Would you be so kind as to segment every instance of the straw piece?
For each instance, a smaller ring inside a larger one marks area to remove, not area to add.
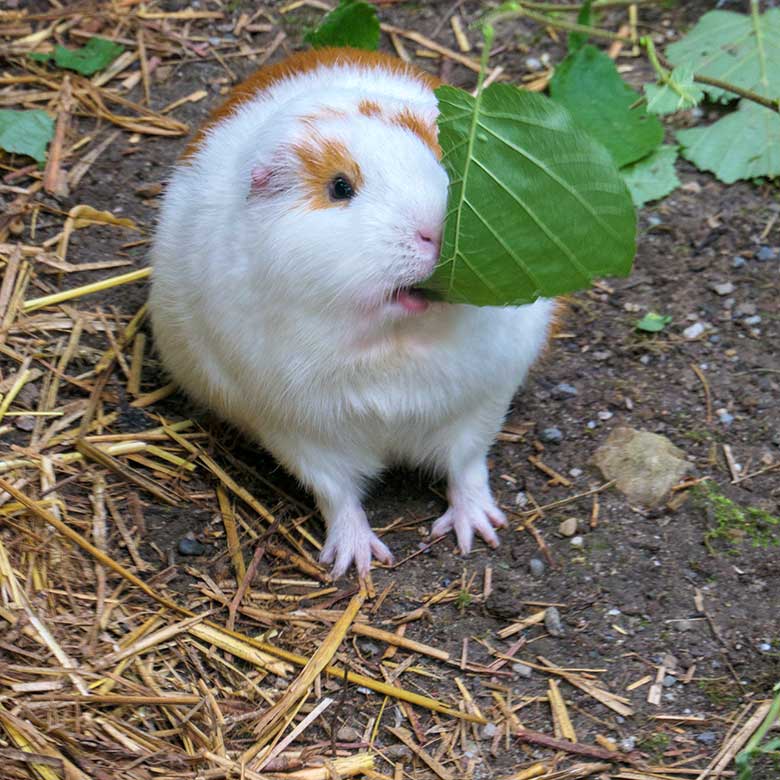
[[[553,717],[555,731],[556,735],[572,742],[577,742],[576,734],[572,724],[563,698],[560,692],[557,681],[553,679],[548,679],[548,697]]]

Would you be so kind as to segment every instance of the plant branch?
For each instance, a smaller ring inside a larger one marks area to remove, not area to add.
[[[520,4],[527,8],[542,12],[577,12],[582,8],[581,4],[560,4],[540,2],[533,2],[530,0],[521,0]],[[661,4],[665,0],[603,0],[599,2],[596,0],[591,7],[594,11],[601,8],[620,7],[624,7],[634,5],[640,6],[647,5]]]

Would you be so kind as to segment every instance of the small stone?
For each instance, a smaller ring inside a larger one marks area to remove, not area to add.
[[[696,741],[707,746],[713,746],[717,741],[718,737],[716,733],[711,731],[706,731],[699,734],[695,737]]]
[[[593,359],[600,361],[604,361],[608,359],[612,356],[612,352],[608,350],[604,350],[600,351],[596,351],[592,353]]]
[[[349,743],[356,743],[362,741],[362,734],[354,728],[349,726],[341,726],[336,733],[336,739],[338,742]]]
[[[636,737],[630,736],[625,738],[620,741],[620,747],[623,752],[629,753],[635,749],[636,745]]]
[[[481,730],[481,737],[484,739],[491,739],[495,736],[498,731],[498,727],[493,723],[486,723]]]
[[[697,322],[683,330],[683,335],[685,339],[692,340],[697,338],[705,331],[705,326],[700,322]]]
[[[651,227],[656,227],[662,224],[661,218],[656,215],[649,215],[647,218],[648,225]]]
[[[529,678],[533,672],[532,668],[524,664],[520,663],[514,663],[512,666],[512,670],[521,677],[525,678]]]
[[[186,556],[198,556],[204,554],[206,550],[205,546],[195,538],[195,534],[193,532],[189,532],[186,536],[179,540],[177,547],[180,554]]]
[[[751,315],[753,316],[746,317],[744,321],[745,325],[751,326],[759,324],[762,320],[761,315]]]
[[[566,537],[571,537],[575,535],[577,530],[578,524],[577,518],[572,517],[564,520],[560,523],[558,529],[560,534]]]
[[[743,268],[746,264],[747,261],[743,257],[739,256],[735,256],[732,261],[732,268],[737,269]]]
[[[592,420],[587,422],[586,427],[591,430],[594,430],[597,426],[598,428],[598,423],[595,421],[593,421]]]
[[[394,761],[409,761],[412,757],[412,752],[406,745],[400,744],[393,744],[384,748],[384,754],[390,759]]]
[[[23,415],[16,418],[15,421],[15,426],[20,430],[28,432],[34,430],[36,423],[36,417]]]
[[[579,468],[576,467],[569,470],[569,475],[573,477],[573,478],[577,478],[583,474],[583,470]]]
[[[765,246],[761,246],[755,255],[756,259],[762,262],[770,261],[776,259],[778,255],[778,248],[774,247]]]
[[[771,644],[765,642],[758,644],[758,649],[762,652],[769,652],[773,649],[772,648]]]
[[[613,412],[606,410],[597,413],[599,420],[603,421],[607,421],[613,417]]]
[[[757,306],[753,303],[746,302],[740,304],[736,307],[735,314],[741,317],[746,317],[755,315],[757,312]]]
[[[580,534],[571,538],[570,542],[572,546],[576,548],[580,548],[584,547],[584,538]]]
[[[708,339],[711,344],[716,344],[720,343],[721,339],[720,335],[715,334],[711,336]]]
[[[662,683],[664,687],[671,687],[677,684],[677,678],[672,675],[666,675],[664,678]]]
[[[528,505],[529,499],[525,491],[519,491],[515,498],[515,503],[517,507],[522,508]]]
[[[542,68],[542,64],[541,60],[535,57],[528,57],[525,61],[526,69],[533,71],[537,71]]]
[[[555,397],[560,398],[573,397],[578,395],[578,391],[577,388],[570,384],[566,383],[560,383],[554,388],[553,393]]]
[[[558,444],[563,440],[563,434],[559,428],[555,427],[544,428],[540,435],[541,441],[545,443]]]
[[[695,627],[695,621],[687,619],[683,619],[674,622],[673,624],[676,629],[681,632],[687,632],[693,630]]]
[[[545,610],[544,623],[549,634],[555,637],[562,637],[565,632],[561,620],[559,611],[554,607],[549,607]]]
[[[544,563],[541,559],[535,558],[531,558],[529,561],[529,566],[532,576],[538,578],[542,577],[544,573],[546,568]]]
[[[727,426],[731,425],[734,420],[734,416],[727,411],[723,409],[717,411],[718,417],[721,423]]]
[[[711,285],[711,289],[720,296],[724,296],[732,294],[736,289],[734,284],[730,282],[726,282],[722,283],[718,283]]]

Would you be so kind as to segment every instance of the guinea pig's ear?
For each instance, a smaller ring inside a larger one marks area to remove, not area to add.
[[[289,165],[285,163],[284,159],[277,155],[272,161],[256,163],[251,169],[250,178],[250,198],[257,197],[268,197],[283,193],[289,190],[292,184],[292,179],[290,174]]]

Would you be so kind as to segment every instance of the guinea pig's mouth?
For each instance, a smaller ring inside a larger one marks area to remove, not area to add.
[[[409,314],[419,314],[425,312],[428,308],[431,302],[429,297],[427,291],[413,286],[398,288],[391,293],[389,300],[390,304],[396,304]]]

